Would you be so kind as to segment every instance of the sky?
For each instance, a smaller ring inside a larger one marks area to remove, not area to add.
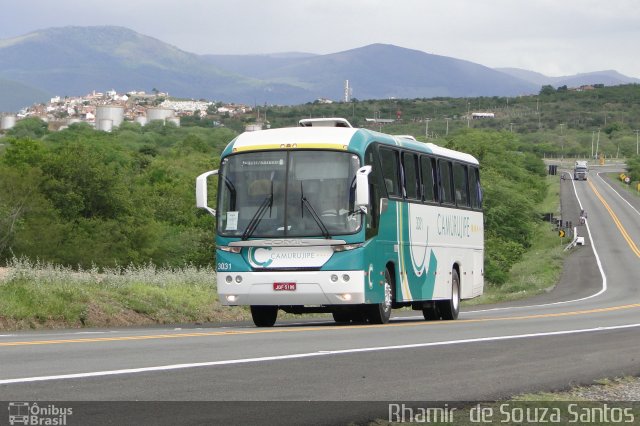
[[[637,0],[263,0],[25,0],[12,1],[4,0],[0,17],[0,39],[12,38],[45,28],[71,26],[119,25],[158,39],[186,51],[199,54],[262,54],[288,52],[305,52],[319,54],[335,53],[377,43],[389,44],[469,61],[491,67],[515,67],[557,76],[604,70],[614,70],[631,77],[640,78],[640,5]]]

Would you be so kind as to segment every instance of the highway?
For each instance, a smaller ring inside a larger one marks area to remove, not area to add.
[[[606,377],[640,374],[640,198],[629,196],[599,175],[604,169],[591,170],[588,181],[561,180],[563,217],[577,225],[581,208],[588,212],[587,224],[577,226],[579,235],[585,237],[585,245],[572,248],[558,286],[548,293],[523,301],[463,309],[458,321],[427,322],[411,311],[395,311],[390,324],[338,326],[330,320],[316,319],[278,322],[273,329],[259,329],[248,323],[186,327],[0,333],[0,401],[438,401],[467,401],[506,398],[518,393],[556,390]]]

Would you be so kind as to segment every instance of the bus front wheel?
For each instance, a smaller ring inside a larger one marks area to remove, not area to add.
[[[271,327],[275,324],[277,316],[278,310],[278,306],[267,306],[251,305],[250,308],[251,313],[254,324],[258,327]]]
[[[456,269],[452,269],[452,292],[451,299],[447,300],[437,301],[436,302],[437,309],[440,315],[443,320],[454,320],[458,318],[460,306],[460,282],[458,273]]]
[[[385,269],[384,278],[384,299],[382,303],[380,303],[368,306],[369,311],[368,316],[369,322],[372,324],[384,324],[388,323],[391,316],[393,292],[392,291],[390,274],[388,269]]]

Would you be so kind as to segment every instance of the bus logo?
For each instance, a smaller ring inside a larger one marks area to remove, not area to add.
[[[272,249],[271,247],[265,247],[256,249],[251,248],[248,253],[250,264],[255,267],[267,268],[273,261],[269,254]]]
[[[30,406],[28,402],[10,402],[8,407],[9,413],[9,421],[10,425],[20,424],[29,425],[29,418]]]
[[[73,408],[67,407],[60,407],[54,404],[48,404],[45,406],[41,406],[36,402],[32,403],[26,402],[9,402],[8,406],[9,416],[9,423],[11,426],[20,424],[25,425],[57,425],[62,426],[67,425],[67,420],[73,413]]]

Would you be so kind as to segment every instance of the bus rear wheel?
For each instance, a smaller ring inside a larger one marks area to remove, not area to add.
[[[436,301],[436,307],[440,315],[443,320],[454,320],[458,318],[460,306],[460,282],[458,273],[456,269],[452,269],[452,292],[451,299],[448,300]]]
[[[272,327],[275,323],[277,318],[278,308],[277,306],[269,306],[251,305],[250,308],[251,313],[254,324],[258,327]]]
[[[388,269],[385,269],[384,278],[384,299],[382,303],[371,305],[368,306],[367,316],[371,324],[384,324],[388,323],[391,316],[393,294],[391,284],[391,277]]]

